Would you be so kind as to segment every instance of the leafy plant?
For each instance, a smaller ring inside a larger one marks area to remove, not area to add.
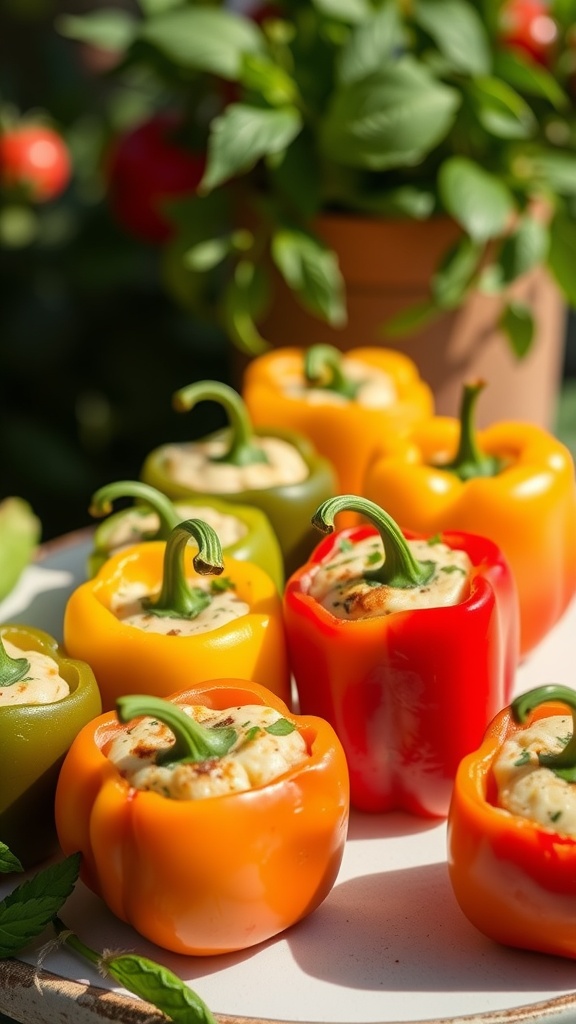
[[[473,288],[505,295],[510,284],[537,264],[546,264],[571,305],[576,305],[576,278],[572,271],[576,244],[576,139],[573,102],[576,78],[576,1],[542,0],[541,17],[547,20],[547,47],[535,56],[510,29],[508,0],[278,0],[251,14],[240,13],[224,3],[196,0],[140,0],[141,16],[109,10],[59,20],[61,33],[104,45],[113,37],[124,58],[115,74],[146,82],[158,105],[167,102],[187,115],[187,144],[196,149],[201,138],[208,158],[198,192],[170,206],[181,273],[180,286],[219,318],[239,347],[253,353],[266,346],[257,326],[269,303],[274,267],[306,309],[338,328],[346,320],[346,294],[337,259],[315,230],[315,216],[326,211],[422,220],[446,214],[458,223],[462,233],[430,281],[430,295],[423,308],[409,309],[386,326],[389,334],[413,329],[444,310],[457,309]],[[531,310],[511,301],[503,307],[501,326],[519,356],[529,349],[534,329]]]

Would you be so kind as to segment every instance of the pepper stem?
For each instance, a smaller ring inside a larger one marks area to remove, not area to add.
[[[220,404],[228,416],[231,441],[229,448],[223,455],[211,459],[215,462],[222,462],[238,466],[244,466],[257,463],[266,463],[268,459],[261,448],[253,443],[254,433],[246,406],[241,397],[233,388],[219,381],[201,381],[176,391],[173,396],[173,405],[179,411],[190,411],[199,401],[212,400]]]
[[[151,508],[157,515],[159,519],[159,528],[154,536],[158,539],[167,539],[172,529],[177,525],[180,520],[177,510],[168,497],[154,487],[139,481],[122,480],[103,486],[93,494],[89,510],[90,514],[96,517],[107,515],[111,512],[113,502],[119,498],[132,497],[139,499]]]
[[[221,757],[229,751],[237,739],[237,732],[232,727],[205,728],[173,703],[158,697],[147,695],[126,695],[117,699],[116,705],[118,718],[123,724],[141,716],[150,716],[164,723],[174,733],[175,743],[169,750],[157,755],[156,764],[195,763]]]
[[[442,464],[442,468],[451,471],[463,481],[479,477],[489,477],[496,476],[502,468],[504,462],[498,457],[482,453],[478,445],[474,421],[474,415],[478,398],[487,383],[482,380],[477,380],[464,385],[459,417],[460,423],[460,434],[458,450],[453,461],[446,464]]]
[[[304,374],[308,384],[318,388],[332,391],[350,400],[354,400],[360,388],[360,383],[353,381],[344,374],[342,366],[343,362],[342,353],[334,346],[327,344],[319,344],[311,346],[306,352],[304,359]]]
[[[535,688],[519,696],[511,703],[511,709],[513,716],[517,722],[524,723],[529,715],[536,707],[548,701],[560,701],[569,707],[572,718],[572,736],[564,748],[559,753],[538,753],[539,764],[550,768],[557,775],[567,781],[576,782],[576,692],[570,688],[559,684],[548,684]]]
[[[166,544],[164,557],[162,586],[157,600],[149,599],[144,603],[148,611],[156,615],[191,619],[196,618],[201,611],[210,604],[212,597],[205,589],[198,587],[191,587],[186,578],[184,559],[185,550],[190,537],[195,539],[199,549],[193,560],[195,571],[203,575],[220,575],[224,568],[220,542],[213,528],[201,519],[191,519],[178,524],[171,532]]]
[[[30,671],[30,662],[25,657],[17,658],[10,657],[6,651],[2,640],[0,638],[0,687],[8,687],[22,680]]]
[[[401,589],[407,589],[422,586],[429,582],[435,574],[436,566],[433,561],[420,561],[415,559],[401,530],[391,516],[370,500],[353,495],[341,495],[327,499],[318,509],[312,519],[313,525],[325,534],[334,530],[334,518],[337,513],[343,511],[352,511],[360,513],[370,520],[379,532],[384,550],[384,563],[376,569],[364,571],[364,578],[372,580],[380,584]]]

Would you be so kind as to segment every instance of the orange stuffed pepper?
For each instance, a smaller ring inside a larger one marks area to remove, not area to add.
[[[385,503],[388,512],[406,528],[426,535],[453,529],[486,536],[499,546],[513,571],[519,595],[521,627],[520,654],[525,655],[546,635],[565,611],[576,591],[576,492],[574,464],[570,451],[550,433],[535,425],[511,421],[496,423],[476,433],[472,414],[483,383],[478,382],[465,387],[460,418],[436,417],[413,429],[409,436],[384,443],[382,452],[365,473],[362,495],[377,503]]]
[[[184,521],[173,529],[167,542],[144,542],[108,559],[95,577],[76,588],[67,601],[64,618],[64,644],[69,656],[82,659],[92,667],[101,691],[103,710],[111,710],[119,696],[135,691],[160,696],[226,674],[265,683],[286,702],[290,701],[290,683],[280,597],[272,579],[254,563],[223,557],[217,534],[207,523],[197,519]],[[198,545],[195,554],[187,543],[192,537]]]
[[[115,914],[152,942],[182,955],[213,955],[247,948],[278,934],[316,909],[329,893],[338,873],[346,840],[349,806],[346,757],[332,728],[321,718],[291,715],[287,707],[265,687],[235,679],[217,679],[164,700],[140,695],[122,698],[115,713],[100,716],[79,734],[62,768],[56,798],[56,822],[63,852],[82,851],[82,878]]]
[[[308,349],[280,348],[253,359],[245,371],[242,394],[253,422],[257,427],[274,426],[294,430],[310,438],[317,451],[330,461],[336,470],[340,493],[359,493],[368,464],[383,437],[403,432],[433,414],[433,399],[431,389],[419,376],[416,365],[404,354],[383,348],[371,347],[357,348],[346,356],[330,345],[317,345]]]
[[[575,733],[576,691],[562,685],[544,685],[519,696],[493,720],[479,749],[464,758],[457,772],[448,822],[448,856],[450,877],[455,896],[464,914],[476,928],[494,941],[513,947],[576,958],[576,737]]]

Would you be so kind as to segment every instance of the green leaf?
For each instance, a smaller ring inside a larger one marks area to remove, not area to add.
[[[228,236],[201,241],[189,248],[183,255],[184,266],[189,269],[201,273],[209,271],[222,263],[233,250],[232,237]]]
[[[104,964],[109,974],[124,988],[157,1007],[177,1024],[216,1024],[216,1019],[201,998],[184,982],[169,969],[144,957],[131,954],[125,954],[104,959]]]
[[[535,150],[524,157],[514,161],[514,170],[519,176],[537,184],[543,185],[552,192],[568,197],[576,195],[576,155],[571,152],[551,150]]]
[[[160,13],[180,7],[184,6],[187,0],[138,0],[140,8],[146,16],[151,17]]]
[[[127,49],[136,37],[139,26],[139,21],[126,11],[112,8],[93,11],[81,16],[69,15],[62,15],[55,19],[55,28],[62,36],[89,44],[104,50],[123,51]]]
[[[288,735],[296,730],[295,724],[284,718],[280,718],[265,728],[264,731],[271,735],[280,736]]]
[[[504,182],[470,159],[456,156],[447,159],[441,167],[438,178],[438,188],[440,197],[446,210],[468,233],[476,242],[484,242],[491,238],[501,236],[506,230],[515,211],[515,203],[513,195]]]
[[[528,306],[519,302],[510,302],[504,308],[499,321],[499,326],[505,334],[513,352],[520,360],[529,352],[533,342],[535,325],[532,313]]]
[[[336,254],[311,234],[295,228],[282,228],[273,234],[271,249],[273,260],[288,285],[296,294],[302,305],[308,310],[334,326],[342,326],[346,321],[345,299],[344,295],[345,287]]]
[[[483,21],[473,5],[465,0],[417,0],[414,4],[414,18],[418,25],[425,30],[434,41],[441,54],[459,71],[473,75],[481,75],[491,73],[491,55],[489,39]]]
[[[388,61],[404,40],[397,6],[389,0],[352,31],[340,54],[337,64],[337,81],[343,84],[349,84],[381,69],[384,62]]]
[[[22,865],[18,858],[12,853],[7,845],[1,842],[0,843],[0,873],[8,874],[23,871]]]
[[[380,192],[371,192],[367,187],[354,197],[354,209],[384,216],[406,217],[418,220],[425,220],[432,216],[436,200],[433,192],[430,188],[406,185]]]
[[[320,211],[322,203],[322,185],[320,168],[316,159],[315,142],[308,132],[302,131],[282,156],[282,159],[269,168],[269,173],[275,195],[279,194],[289,202],[290,206],[304,218],[308,220]]]
[[[568,98],[552,74],[542,66],[526,59],[518,52],[510,50],[502,50],[497,53],[495,57],[494,73],[522,94],[530,95],[548,100],[554,108],[560,110],[568,106]]]
[[[243,60],[240,81],[249,90],[258,94],[271,106],[282,106],[294,103],[298,98],[298,88],[293,78],[281,67],[267,57],[256,55],[246,55]]]
[[[235,269],[234,276],[224,292],[222,308],[223,323],[232,341],[240,351],[252,356],[260,354],[268,349],[269,345],[259,332],[255,322],[263,313],[268,303],[269,295],[269,280],[265,270],[248,260],[240,260]]]
[[[538,126],[533,111],[523,98],[510,86],[496,78],[484,77],[472,83],[469,92],[477,118],[488,134],[505,139],[525,139],[534,134]]]
[[[436,304],[443,309],[455,309],[461,304],[469,289],[478,270],[484,247],[465,236],[453,247],[432,278],[431,289]]]
[[[549,243],[549,232],[547,226],[530,215],[522,217],[514,231],[504,239],[499,258],[503,285],[510,283],[547,259]]]
[[[348,85],[337,88],[320,129],[320,143],[326,156],[347,166],[381,170],[397,167],[414,166],[444,138],[452,126],[461,100],[457,91],[439,82],[423,67],[406,57]]]
[[[389,318],[382,327],[382,334],[386,337],[402,337],[417,333],[438,316],[439,311],[437,306],[432,300],[424,300],[423,302],[411,305]]]
[[[548,266],[571,306],[576,307],[576,276],[574,270],[576,263],[576,221],[571,217],[559,211],[552,220],[550,227],[550,246],[548,258]]]
[[[369,0],[312,0],[314,7],[322,14],[327,17],[350,24],[354,24],[362,21],[369,17],[372,12],[372,8]]]
[[[229,10],[199,6],[173,10],[152,19],[142,25],[139,36],[156,47],[175,63],[184,68],[207,72],[232,80],[239,80],[244,54],[264,52],[265,40],[259,28],[251,19]]]
[[[200,193],[209,191],[235,175],[249,170],[264,156],[280,153],[287,148],[300,131],[302,126],[301,116],[296,108],[288,106],[280,109],[267,109],[236,103],[228,106],[223,113],[212,122],[208,145],[207,166],[199,188]]]
[[[81,858],[79,854],[73,854],[57,864],[39,871],[30,879],[22,883],[0,902],[0,958],[13,956],[27,944],[31,939],[40,934],[60,909],[73,890],[79,875]]]

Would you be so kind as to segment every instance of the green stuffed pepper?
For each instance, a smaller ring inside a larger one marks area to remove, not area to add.
[[[103,486],[93,495],[90,510],[94,516],[108,516],[95,530],[93,548],[88,557],[88,573],[92,577],[110,556],[123,548],[149,540],[167,540],[176,524],[191,518],[200,518],[215,529],[221,541],[223,552],[238,560],[254,562],[267,572],[281,592],[284,585],[283,560],[279,542],[266,515],[256,507],[228,502],[211,497],[190,497],[184,502],[173,502],[158,489],[142,482],[123,480]],[[129,497],[134,497],[138,503],[109,515],[113,501]]]
[[[57,780],[64,757],[80,729],[100,713],[102,708],[100,694],[92,671],[87,664],[66,658],[57,641],[43,631],[25,625],[4,625],[0,626],[0,795],[0,838],[27,869],[58,849],[54,821],[54,799]]]
[[[4,599],[13,589],[25,568],[32,560],[41,536],[41,524],[28,502],[16,496],[3,499],[0,503],[0,600]]]
[[[265,428],[253,429],[245,404],[239,394],[227,385],[217,381],[202,381],[178,390],[174,396],[174,405],[180,411],[188,411],[201,402],[210,400],[220,404],[229,420],[229,427],[195,441],[166,444],[157,448],[148,455],[142,468],[141,478],[174,500],[183,500],[202,494],[215,495],[257,507],[267,515],[282,548],[285,572],[288,576],[306,559],[318,541],[310,522],[318,504],[335,494],[337,489],[336,475],[332,464],[318,453],[308,439],[294,432]]]

